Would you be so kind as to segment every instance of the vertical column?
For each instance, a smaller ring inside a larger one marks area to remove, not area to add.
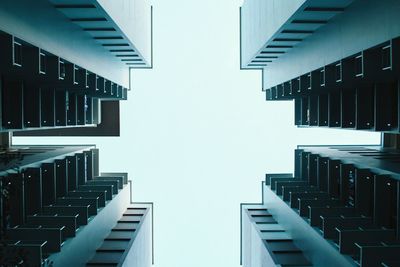
[[[25,180],[25,196],[26,216],[35,214],[41,212],[42,208],[42,173],[41,168],[27,168],[23,173]]]
[[[56,199],[56,167],[54,162],[50,163],[43,163],[41,167],[42,169],[42,190],[43,194],[42,199],[42,205],[45,206],[51,205],[55,203]]]
[[[349,164],[341,164],[340,167],[340,200],[342,201],[343,205],[347,205],[354,206],[354,189],[355,169],[353,165]]]
[[[77,157],[75,156],[69,156],[66,158],[67,162],[67,168],[68,180],[67,178],[68,186],[68,191],[72,191],[76,189],[78,185],[77,165]]]
[[[99,149],[95,148],[96,149],[92,149],[93,157],[93,177],[99,176]]]
[[[395,218],[397,214],[397,182],[391,178],[383,175],[375,175],[374,180],[374,221],[377,225],[386,227],[391,228],[395,227]]]
[[[86,184],[87,180],[87,157],[85,153],[78,153],[80,154],[76,154],[77,160],[77,180],[78,186]]]
[[[324,157],[318,157],[318,172],[317,170],[318,176],[318,186],[321,191],[328,192],[328,158]]]
[[[340,189],[340,160],[329,160],[328,163],[328,191],[330,195],[338,199],[341,193]]]
[[[355,209],[363,215],[368,216],[372,216],[373,212],[374,192],[374,183],[373,174],[367,169],[356,169],[355,174]]]
[[[308,161],[308,180],[310,184],[310,185],[317,186],[318,186],[318,160],[319,156],[315,154],[309,154]]]
[[[25,187],[23,174],[11,174],[5,178],[5,184],[3,181],[3,186],[6,185],[9,191],[9,197],[6,199],[5,204],[6,209],[4,210],[6,223],[12,227],[18,225],[23,224],[25,220],[24,215],[25,217],[25,200],[24,195]]]
[[[56,197],[62,197],[67,195],[68,189],[68,176],[67,161],[68,160],[65,159],[61,160],[57,160],[55,161],[56,167]]]
[[[85,182],[93,179],[94,175],[93,166],[93,155],[92,150],[88,151],[84,151],[86,163],[86,176],[87,180]]]

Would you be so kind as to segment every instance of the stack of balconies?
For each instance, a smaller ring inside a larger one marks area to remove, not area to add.
[[[400,223],[398,215],[400,209],[399,192],[400,188],[398,178],[400,171],[397,165],[400,160],[400,151],[393,149],[383,149],[379,147],[362,147],[349,146],[345,147],[303,147],[295,151],[295,174],[267,174],[263,189],[263,202],[257,209],[268,210],[270,220],[280,224],[288,236],[309,261],[315,266],[374,266],[400,266],[400,246],[399,235]],[[302,259],[294,265],[303,266]],[[270,255],[274,260],[274,251]],[[266,242],[265,237],[259,237]]]
[[[119,100],[126,100],[132,68],[152,68],[152,8],[150,2],[143,0],[126,1],[116,0],[111,4],[103,1],[87,0],[82,1],[68,0],[12,1],[4,0],[0,5],[0,131],[1,135],[0,152],[0,266],[48,266],[61,267],[94,265],[101,266],[150,266],[152,262],[152,205],[148,203],[132,203],[131,183],[126,173],[100,173],[98,151],[93,145],[69,146],[13,146],[13,136],[49,135],[100,136],[119,136]]]
[[[87,262],[86,266],[135,266],[138,262],[143,261],[142,264],[146,262],[146,244],[142,241],[147,239],[143,237],[143,231],[140,233],[140,228],[145,227],[148,222],[147,215],[150,211],[148,205],[143,204],[129,206],[117,223],[111,230],[109,234],[105,237],[103,242],[96,250],[96,254]],[[148,262],[146,263],[149,265],[152,263]],[[134,250],[130,248],[134,246]]]
[[[120,85],[65,60],[58,55],[51,54],[37,47],[6,33],[2,32],[0,36],[0,50],[1,62],[0,66],[1,84],[1,96],[2,114],[1,131],[26,130],[55,128],[94,126],[101,123],[101,101],[110,100],[120,100],[127,99],[127,89]]]
[[[399,56],[400,52],[400,38],[396,38],[348,57],[305,74],[266,90],[267,100],[295,100],[295,125],[303,127],[309,127],[314,126],[388,132],[399,133],[399,88],[400,66]]]
[[[284,227],[277,222],[272,215],[266,208],[259,205],[245,205],[242,210],[242,229],[243,233],[246,237],[246,244],[242,244],[242,249],[247,252],[242,254],[242,264],[245,266],[312,266],[309,260],[307,260],[303,253],[295,244],[293,240]],[[250,255],[256,251],[259,251],[260,256],[256,258]],[[249,249],[254,251],[252,252],[248,251]]]
[[[98,164],[98,149],[87,147],[82,150],[81,146],[79,151],[66,154],[60,152],[56,157],[44,158],[37,162],[33,162],[23,166],[4,170],[2,177],[2,187],[7,193],[2,195],[2,224],[5,231],[2,239],[4,243],[1,248],[6,256],[0,259],[3,264],[14,264],[20,266],[42,266],[46,261],[51,262],[57,266],[72,266],[73,262],[68,257],[73,251],[85,250],[94,253],[96,248],[115,223],[129,204],[130,196],[127,174],[117,173],[107,173],[99,175]],[[57,152],[57,148],[45,148],[44,150],[40,148],[24,150],[28,160],[38,153],[46,153]],[[83,254],[77,262],[78,266],[89,259],[92,254]],[[91,238],[91,242],[85,242],[79,241],[80,245],[74,245],[74,239],[79,239]],[[148,208],[144,208],[139,215],[144,215]],[[126,231],[127,235],[133,237],[133,232]],[[125,244],[128,251],[130,244]]]

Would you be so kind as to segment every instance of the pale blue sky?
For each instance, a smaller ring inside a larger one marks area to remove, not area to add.
[[[239,241],[240,225],[239,203],[260,201],[260,183],[266,172],[293,172],[293,150],[297,144],[333,144],[374,143],[379,142],[379,135],[360,131],[312,129],[298,129],[293,126],[293,102],[265,102],[265,94],[261,90],[261,73],[257,71],[239,71],[239,6],[242,1],[222,0],[175,0],[161,1],[153,0],[154,10],[154,69],[133,71],[134,91],[130,92],[128,101],[122,103],[121,116],[121,138],[55,138],[35,139],[37,143],[96,143],[100,149],[101,167],[102,171],[127,171],[134,182],[134,201],[151,201],[155,203],[155,267],[226,267],[239,266],[240,245]],[[21,138],[19,142],[31,142],[30,138]]]

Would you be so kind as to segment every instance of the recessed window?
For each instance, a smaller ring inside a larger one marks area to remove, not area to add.
[[[88,105],[88,100],[86,95],[84,95],[84,111],[87,112],[89,106]]]
[[[320,86],[325,86],[325,70],[324,68],[320,70]]]
[[[382,48],[382,70],[391,70],[392,68],[392,48],[391,44]]]
[[[79,69],[78,67],[74,65],[73,80],[73,84],[77,85],[78,84],[79,84],[78,80],[79,74]]]
[[[59,59],[59,78],[60,80],[64,80],[66,76],[66,72],[65,63],[62,59]]]
[[[122,93],[123,89],[122,86],[119,85],[118,88],[117,93],[117,97],[122,97]]]
[[[70,105],[69,97],[69,93],[66,93],[66,99],[65,97],[66,101],[66,110],[69,111],[70,107],[69,103]]]
[[[283,92],[282,96],[288,96],[286,95],[290,94],[291,90],[291,86],[290,82],[285,82],[283,86]]]
[[[111,94],[112,96],[116,94],[117,89],[118,85],[114,83],[112,83],[112,87]]]
[[[300,78],[298,78],[294,81],[297,81],[295,83],[297,88],[297,92],[301,92],[300,83]]]
[[[306,88],[309,90],[311,90],[311,81],[312,77],[311,79],[311,74],[310,72],[307,76],[306,81]]]
[[[291,88],[292,92],[300,92],[300,78],[296,78],[295,80],[294,78],[291,82]]]
[[[342,65],[343,64],[339,63],[335,65],[335,78],[336,82],[342,82]]]
[[[46,74],[47,65],[46,62],[46,57],[45,53],[41,50],[39,50],[39,74]]]
[[[355,62],[355,76],[358,77],[363,77],[364,64],[363,63],[363,56],[362,54],[357,56],[356,55]]]
[[[99,91],[101,86],[101,78],[98,76],[96,76],[96,91]]]
[[[108,90],[111,90],[111,85],[112,87],[111,82],[112,81],[105,80],[105,84],[103,92],[106,94],[107,94]]]
[[[86,69],[85,71],[85,87],[88,88],[89,88],[89,75],[90,75],[88,71]]]
[[[21,67],[22,65],[22,44],[20,42],[16,41],[14,37],[13,38],[13,65]]]

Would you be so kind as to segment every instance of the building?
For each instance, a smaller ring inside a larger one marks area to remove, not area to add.
[[[142,0],[129,1],[123,0],[113,1],[112,5],[107,1],[66,1],[33,1],[2,1],[0,6],[1,34],[0,42],[2,62],[1,66],[2,80],[2,131],[24,131],[18,135],[119,135],[119,100],[127,99],[131,86],[132,68],[152,68],[152,9],[148,1]],[[52,129],[54,131],[26,132],[26,130]]]
[[[283,100],[295,100],[295,124],[302,127],[314,126],[388,132],[399,132],[398,113],[398,57],[400,29],[397,16],[399,9],[398,2],[394,0],[374,1],[347,0],[339,1],[265,1],[258,0],[254,1],[245,1],[241,9],[241,67],[245,69],[258,69],[263,71],[263,81],[262,86],[268,101]]]
[[[399,225],[399,139],[398,135],[399,129],[398,44],[400,35],[399,18],[400,4],[396,1],[388,0],[380,1],[360,0],[326,1],[312,0],[290,1],[256,1],[245,1],[240,9],[241,23],[241,68],[262,70],[262,87],[268,101],[294,101],[295,124],[300,127],[325,127],[382,132],[382,141],[380,146],[298,146],[294,155],[295,171],[285,174],[268,174],[262,184],[262,202],[241,205],[241,264],[246,267],[271,266],[400,266]]]
[[[76,136],[119,136],[119,102],[127,99],[131,89],[131,76],[135,68],[152,68],[152,7],[147,0],[85,0],[79,1],[69,0],[5,1],[0,2],[0,193],[0,266],[131,266],[144,267],[153,265],[153,203],[132,202],[132,179],[124,172],[117,173],[103,172],[99,163],[99,150],[95,145],[17,146],[12,144],[13,136],[53,136],[57,135]]]
[[[293,174],[268,174],[262,184],[262,202],[255,204],[242,204],[241,209],[242,228],[241,233],[242,243],[241,256],[242,266],[400,266],[399,225],[398,212],[400,207],[399,196],[399,180],[400,170],[398,164],[400,160],[399,149],[379,146],[300,146],[294,152],[295,169]]]
[[[0,250],[0,261],[2,266],[152,266],[152,203],[132,203],[132,181],[128,179],[128,173],[108,173],[100,172],[99,159],[99,151],[95,146],[85,145],[83,146],[14,146],[1,154],[1,176],[0,185],[2,193],[0,200],[2,232]]]

